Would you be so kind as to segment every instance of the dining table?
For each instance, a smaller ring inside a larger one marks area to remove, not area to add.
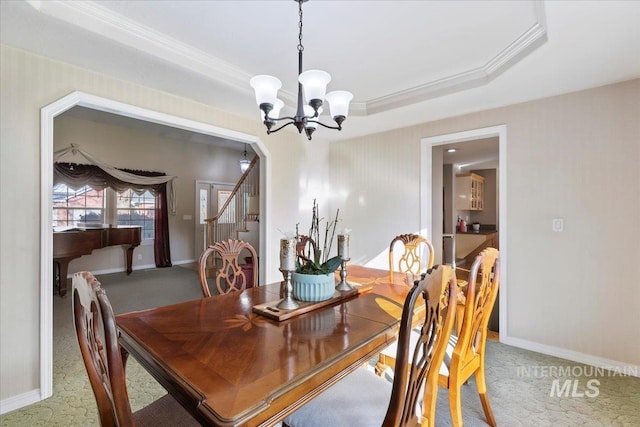
[[[183,406],[204,426],[272,426],[357,368],[365,364],[396,339],[404,301],[410,288],[405,275],[363,266],[349,265],[347,280],[367,290],[314,310],[280,321],[256,313],[252,307],[281,298],[281,282],[258,286],[244,290],[115,316],[120,342],[124,354],[130,354]],[[352,404],[357,404],[358,395]]]

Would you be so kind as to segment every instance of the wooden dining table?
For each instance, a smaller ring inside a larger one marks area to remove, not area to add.
[[[371,290],[338,302],[283,321],[273,320],[253,312],[252,306],[279,299],[280,282],[236,292],[116,316],[120,346],[138,361],[166,390],[204,425],[217,426],[271,426],[281,420],[340,379],[367,362],[395,340],[405,298],[409,290],[405,275],[378,269],[349,265],[347,280],[371,287]]]

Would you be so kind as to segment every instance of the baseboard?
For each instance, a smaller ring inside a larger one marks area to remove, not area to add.
[[[640,377],[640,366],[612,360],[557,347],[547,345],[518,338],[505,336],[501,338],[500,342],[508,345],[548,355],[562,358],[568,360],[601,368],[615,372],[618,375],[622,375]]]
[[[190,264],[194,263],[197,261],[195,259],[191,259],[189,260],[183,260],[172,262],[173,265],[177,265]]]
[[[0,415],[19,409],[38,402],[42,400],[40,391],[39,389],[36,389],[14,396],[1,400],[0,401]]]
[[[110,268],[112,269],[107,269],[92,271],[90,272],[94,275],[108,274],[124,272],[127,270],[124,268]],[[133,266],[132,271],[142,270],[154,269],[156,268],[155,264],[148,264],[146,265],[139,265]],[[196,261],[192,259],[190,260],[183,260],[172,262],[172,265],[177,265],[188,264],[196,262]],[[73,277],[73,273],[67,276],[69,279]]]

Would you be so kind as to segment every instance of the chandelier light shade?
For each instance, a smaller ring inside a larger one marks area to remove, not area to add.
[[[245,145],[243,156],[243,158],[239,161],[241,172],[244,174],[248,168],[251,162],[247,159],[247,155],[246,144]]]
[[[331,81],[331,76],[326,72],[319,70],[309,70],[300,74],[298,78],[299,83],[301,84],[304,90],[305,99],[308,100],[308,104],[312,106],[315,104],[321,105],[325,97],[327,84]]]
[[[329,103],[331,116],[336,120],[336,117],[340,117],[342,122],[347,116],[348,114],[349,105],[354,96],[349,91],[332,91],[326,95],[326,99]]]
[[[274,77],[266,75],[260,75],[253,77],[250,81],[250,85],[255,89],[256,101],[258,105],[267,104],[274,105],[277,99],[277,91],[281,88],[282,84],[280,80]]]
[[[302,3],[308,0],[293,0],[298,3],[299,13],[298,76],[297,109],[294,117],[279,117],[280,111],[284,104],[277,96],[277,92],[282,86],[281,81],[273,76],[259,75],[252,78],[250,84],[255,91],[257,105],[261,111],[261,118],[267,129],[267,134],[273,133],[293,123],[301,134],[304,129],[308,139],[312,140],[312,135],[318,125],[331,129],[341,130],[343,122],[348,115],[349,105],[354,96],[348,91],[334,91],[327,94],[326,89],[331,77],[327,72],[319,70],[312,70],[302,71],[303,57],[302,33],[303,23]],[[331,126],[318,121],[325,99],[329,104],[331,115],[337,126]],[[285,122],[278,127],[274,128],[277,122]],[[306,103],[302,101],[306,99]]]

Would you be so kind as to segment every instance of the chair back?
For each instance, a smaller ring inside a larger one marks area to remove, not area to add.
[[[399,331],[391,400],[382,427],[417,425],[421,424],[416,411],[423,386],[436,389],[440,364],[442,363],[450,334],[453,326],[457,288],[454,270],[450,266],[440,265],[428,271],[424,276],[410,291],[405,301]],[[422,303],[424,304],[424,320],[419,329],[420,336],[414,348],[410,348],[410,337],[414,328],[415,316],[423,313],[415,307]]]
[[[298,235],[296,245],[296,259],[300,264],[304,264],[306,259],[315,260],[315,256],[317,249],[316,242],[310,237],[306,235]]]
[[[240,240],[229,240],[217,242],[204,250],[199,259],[199,277],[203,293],[205,297],[210,297],[211,293],[208,283],[206,274],[207,266],[207,260],[210,256],[214,256],[214,264],[215,266],[217,256],[221,258],[221,266],[216,269],[215,282],[217,290],[221,294],[228,293],[232,291],[241,291],[246,289],[248,281],[245,273],[238,262],[240,254],[244,250],[248,251],[252,258],[253,268],[253,284],[257,286],[258,280],[258,258],[255,249],[247,242]]]
[[[433,245],[425,238],[417,234],[403,234],[395,237],[391,242],[389,248],[389,270],[391,274],[394,270],[405,274],[409,272],[416,276],[433,267],[435,255]],[[404,250],[397,262],[398,263],[394,263],[394,246],[400,243],[403,245]],[[423,265],[423,255],[424,251],[428,251],[427,265]]]
[[[478,354],[483,354],[486,342],[489,319],[496,300],[499,284],[499,251],[494,248],[485,248],[476,258],[470,269],[463,317],[457,342],[453,354],[451,364],[451,370],[455,369],[454,363],[464,367],[464,361]]]
[[[96,400],[101,426],[111,426],[134,425],[133,417],[127,393],[123,357],[118,342],[114,316],[112,308],[106,294],[100,284],[90,272],[80,272],[74,274],[72,281],[73,291],[72,307],[74,318],[74,324],[81,353]]]

